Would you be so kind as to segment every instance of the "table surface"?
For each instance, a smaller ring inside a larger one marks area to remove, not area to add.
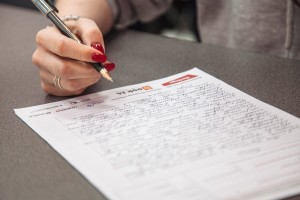
[[[0,80],[1,101],[0,108],[0,199],[53,199],[100,199],[106,199],[86,179],[71,166],[41,138],[15,115],[13,109],[37,105],[64,99],[64,97],[56,97],[45,94],[40,87],[38,71],[31,61],[31,56],[35,48],[35,33],[48,24],[48,20],[37,12],[8,6],[0,4],[0,24],[1,28]],[[192,68],[197,67],[252,96],[300,118],[300,61],[280,58],[271,56],[259,55],[254,53],[165,38],[160,36],[132,31],[121,31],[112,33],[105,38],[108,58],[116,63],[117,69],[111,74],[114,80],[113,84],[103,80],[88,89],[85,94],[91,93],[166,77]],[[289,198],[291,199],[300,199],[300,195]]]

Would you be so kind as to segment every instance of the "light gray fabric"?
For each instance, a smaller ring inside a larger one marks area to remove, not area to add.
[[[146,22],[148,22],[152,20],[163,13],[168,9],[172,2],[172,0],[109,0],[110,2],[114,1],[116,3],[111,3],[111,5],[117,5],[117,9],[113,7],[113,10],[117,10],[118,11],[115,15],[114,17],[116,22],[115,27],[119,29],[125,28],[130,25],[137,21]]]
[[[299,8],[289,0],[196,0],[197,10],[197,27],[203,43],[211,44],[233,48],[252,51],[285,57],[295,58],[300,59],[300,37]],[[165,12],[170,6],[173,0],[108,0],[115,2],[116,9],[115,18],[115,26],[118,30],[124,28],[137,21],[146,22],[151,20]]]

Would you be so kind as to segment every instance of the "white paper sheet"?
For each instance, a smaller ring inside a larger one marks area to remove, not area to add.
[[[155,81],[110,90],[53,103],[15,110],[16,114],[47,142],[97,188],[111,200],[173,200],[228,199],[276,199],[300,193],[300,122],[298,118],[260,101],[195,68],[186,72]]]

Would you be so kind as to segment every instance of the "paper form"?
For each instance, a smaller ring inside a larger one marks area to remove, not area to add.
[[[194,69],[159,80],[110,90],[48,104],[19,109],[15,109],[15,113],[60,154],[109,199],[116,200],[159,200],[256,199],[275,199],[282,198],[300,193],[300,119],[260,101],[238,90],[194,67]]]

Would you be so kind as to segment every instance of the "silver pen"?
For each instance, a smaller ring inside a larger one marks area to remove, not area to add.
[[[52,22],[61,32],[61,33],[70,38],[73,39],[79,43],[82,43],[78,37],[74,34],[73,34],[62,20],[57,16],[58,10],[53,3],[49,0],[31,0],[36,7],[43,13],[43,15],[47,16]],[[113,82],[112,78],[110,76],[107,71],[103,66],[102,64],[96,63],[88,63],[90,64],[99,72],[100,72],[103,77],[112,82]]]

